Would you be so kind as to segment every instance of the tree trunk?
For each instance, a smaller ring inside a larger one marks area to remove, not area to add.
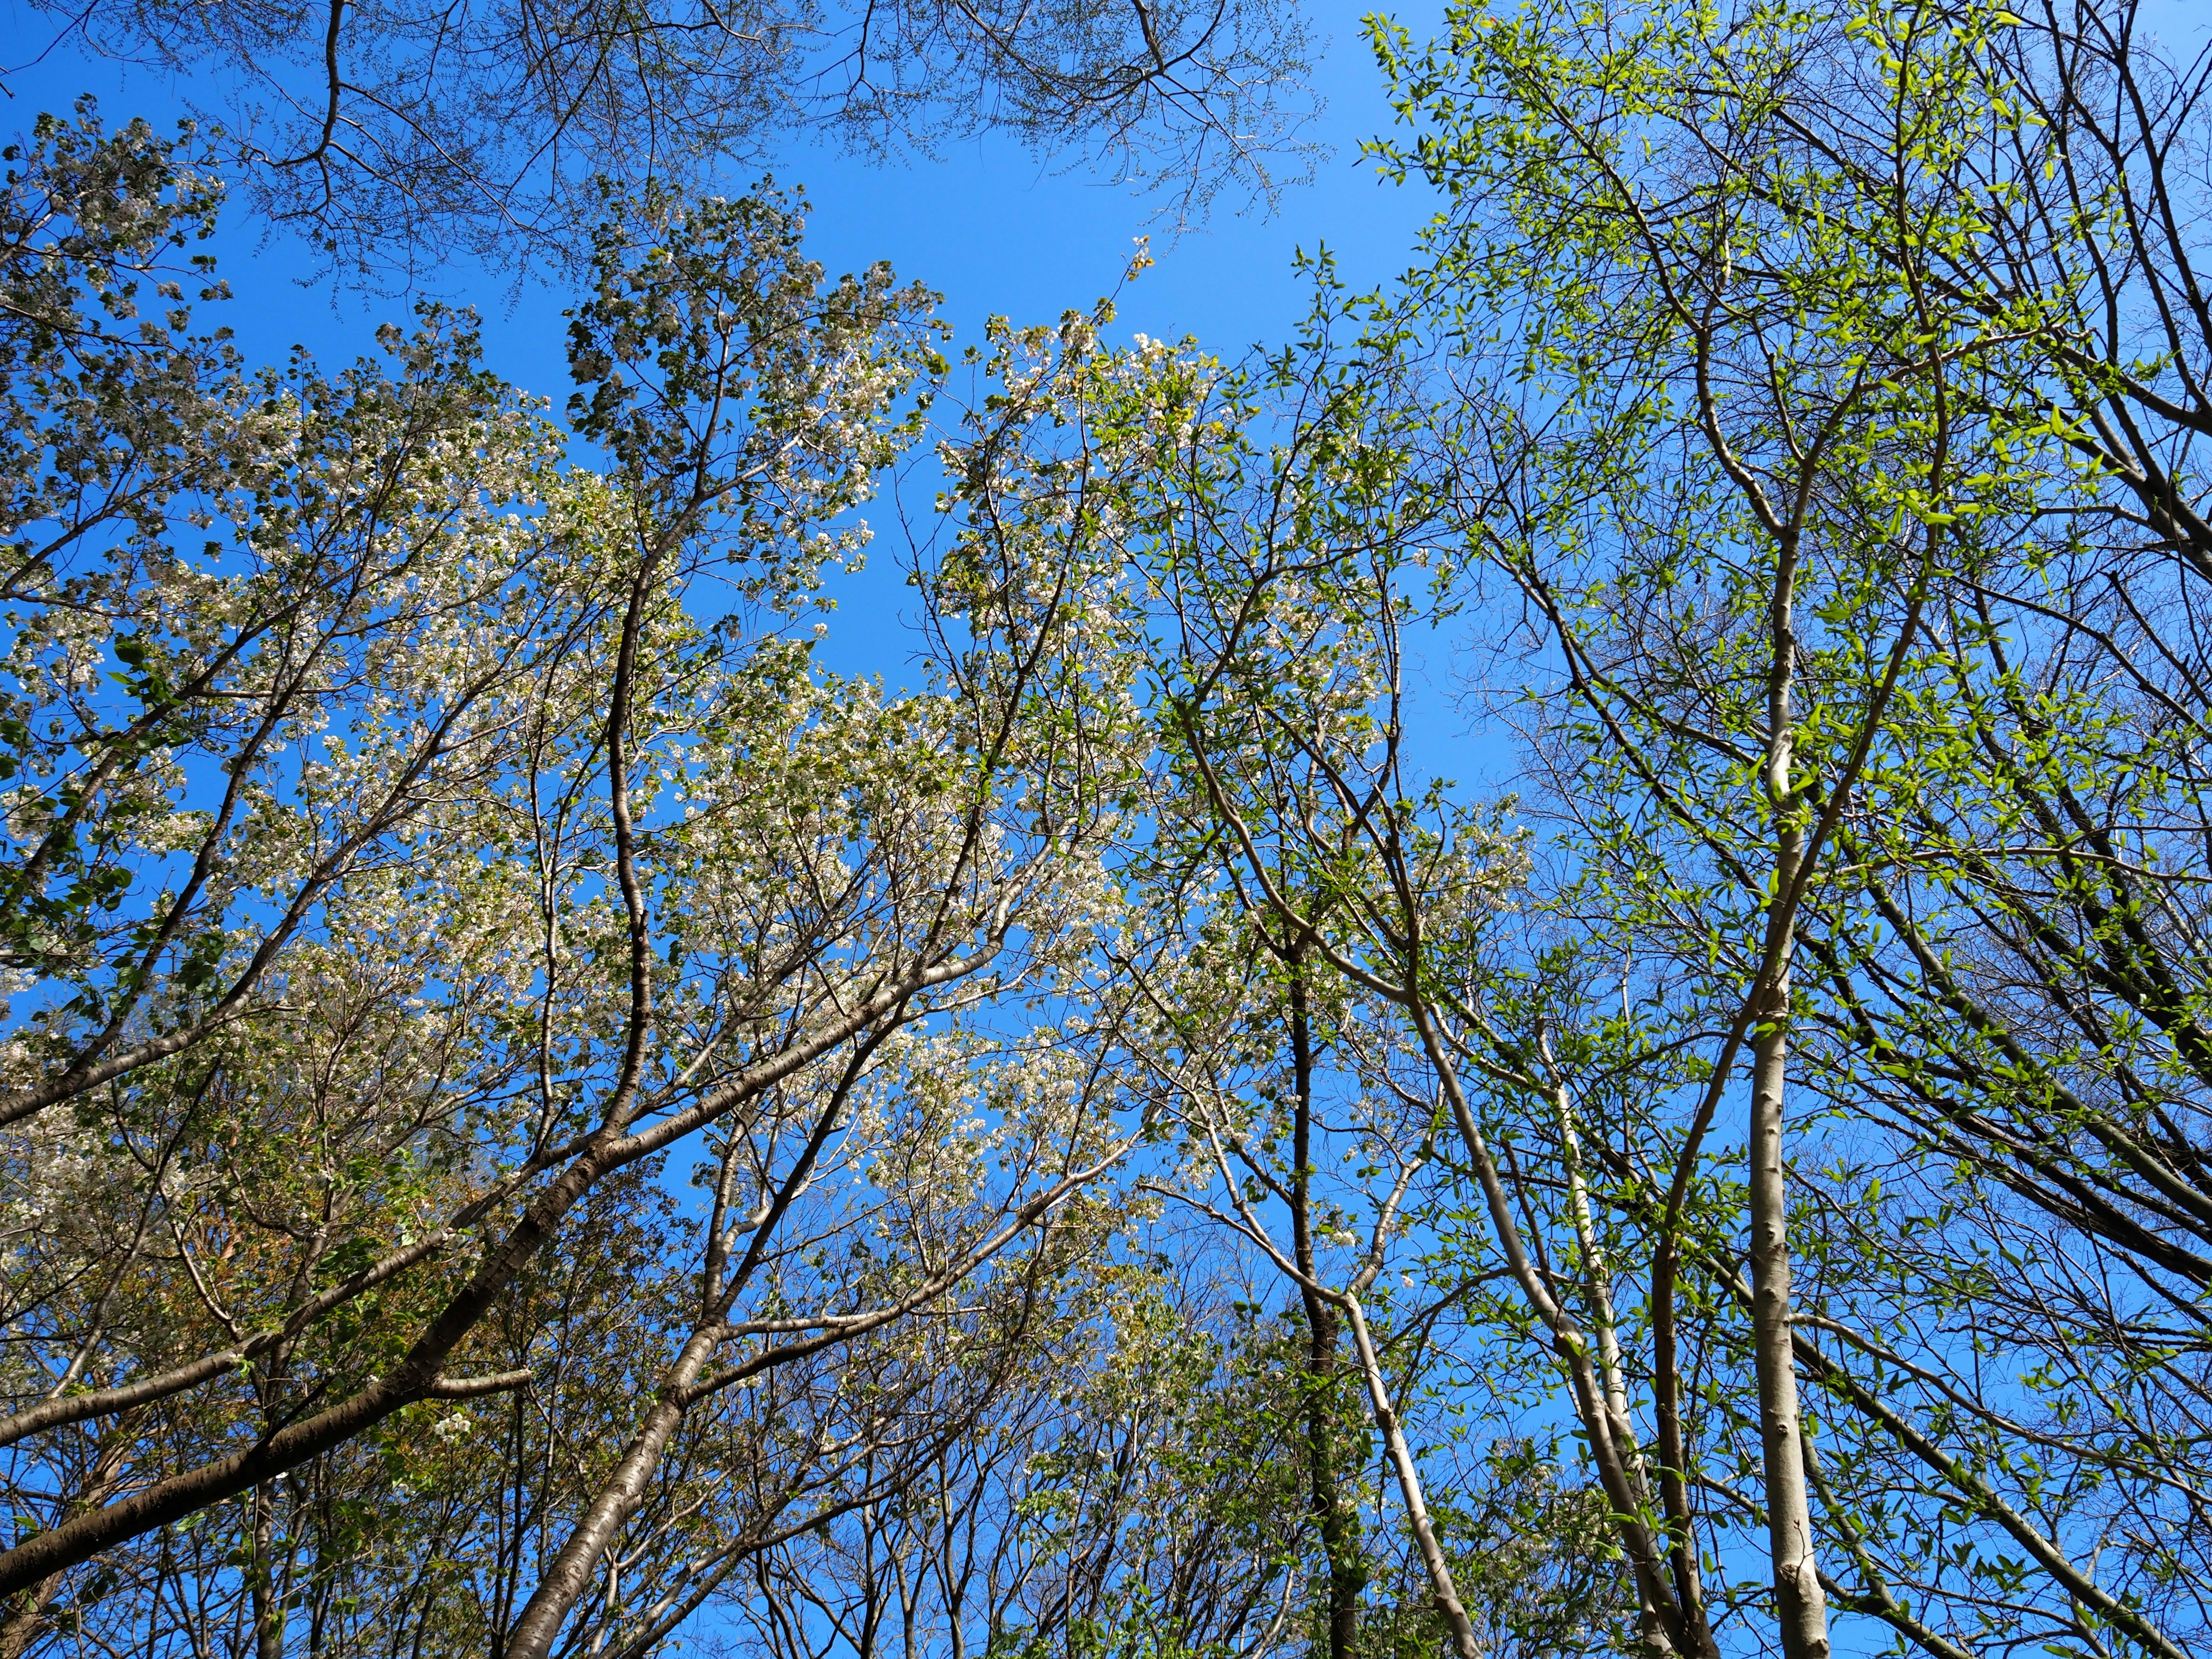
[[[1412,1455],[1388,1395],[1386,1382],[1358,1300],[1346,1297],[1345,1304],[1352,1331],[1357,1354],[1369,1393],[1373,1418],[1393,1464],[1419,1553],[1431,1583],[1432,1600],[1449,1627],[1458,1659],[1483,1659],[1482,1652],[1433,1528]]]
[[[1770,1546],[1784,1659],[1826,1659],[1830,1652],[1824,1594],[1818,1578],[1801,1433],[1801,1417],[1791,1336],[1790,1265],[1786,1231],[1786,1193],[1782,1149],[1789,981],[1785,971],[1762,1013],[1754,1053],[1750,1152],[1751,1256],[1755,1354]]]
[[[274,1502],[271,1484],[265,1481],[253,1488],[250,1500],[252,1558],[250,1578],[251,1601],[257,1659],[283,1659],[285,1621],[273,1560],[274,1529]]]
[[[1310,1505],[1328,1567],[1328,1659],[1351,1659],[1357,1649],[1361,1599],[1368,1577],[1360,1557],[1353,1520],[1341,1498],[1331,1410],[1339,1359],[1339,1318],[1336,1310],[1309,1285],[1300,1288],[1308,1330],[1306,1429]],[[1317,1281],[1310,1216],[1313,1054],[1307,990],[1300,961],[1291,957],[1291,1034],[1294,1066],[1295,1103],[1292,1216],[1297,1265],[1307,1279]]]
[[[1796,546],[1794,535],[1783,538],[1772,605],[1765,789],[1776,824],[1775,861],[1759,981],[1754,983],[1753,1094],[1747,1149],[1754,1352],[1771,1558],[1784,1659],[1830,1659],[1825,1591],[1820,1583],[1811,1524],[1792,1337],[1786,1184],[1783,1151],[1795,908],[1805,848],[1802,809],[1793,779],[1794,586]]]
[[[695,1330],[665,1374],[652,1409],[633,1436],[613,1474],[605,1480],[523,1609],[507,1638],[505,1659],[546,1659],[568,1614],[580,1600],[594,1571],[644,1497],[665,1445],[684,1420],[687,1392],[720,1344],[720,1329]]]

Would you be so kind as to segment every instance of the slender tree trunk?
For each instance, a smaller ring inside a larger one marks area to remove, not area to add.
[[[250,1575],[251,1601],[257,1659],[283,1659],[285,1624],[274,1565],[274,1499],[271,1482],[264,1482],[253,1488],[251,1498],[252,1564]]]
[[[1651,1301],[1655,1364],[1654,1395],[1660,1454],[1657,1481],[1668,1538],[1668,1554],[1675,1593],[1691,1635],[1691,1650],[1701,1656],[1717,1652],[1705,1613],[1696,1537],[1689,1511],[1686,1474],[1686,1454],[1680,1408],[1680,1373],[1674,1304],[1674,1245],[1671,1238],[1662,1238],[1654,1273],[1655,1291]]]
[[[1787,1196],[1783,1156],[1789,979],[1785,969],[1770,994],[1755,1041],[1750,1139],[1750,1191],[1754,1342],[1770,1545],[1785,1659],[1826,1659],[1830,1651],[1824,1594],[1818,1579],[1801,1434],[1801,1415],[1791,1336],[1790,1265],[1786,1231]]]
[[[1642,1509],[1650,1496],[1642,1457],[1637,1455],[1609,1269],[1593,1222],[1579,1133],[1571,1096],[1545,1036],[1540,1035],[1539,1044],[1559,1125],[1568,1208],[1580,1254],[1608,1430],[1630,1492]],[[1655,1595],[1656,1553],[1651,1585],[1639,1578],[1640,1624],[1646,1650],[1656,1656],[1677,1651]],[[1679,1623],[1694,1651],[1698,1642],[1711,1645],[1693,1579],[1686,1583],[1679,1571],[1675,1579],[1680,1600]]]
[[[1771,1556],[1784,1659],[1828,1659],[1831,1651],[1824,1594],[1817,1570],[1793,1348],[1784,1133],[1791,989],[1792,909],[1805,850],[1802,807],[1793,780],[1795,538],[1784,538],[1773,603],[1765,787],[1776,824],[1776,853],[1764,957],[1769,969],[1751,993],[1759,1000],[1753,1020],[1753,1091],[1748,1146],[1753,1339]]]
[[[1431,1588],[1431,1597],[1450,1631],[1457,1659],[1483,1659],[1481,1649],[1433,1529],[1412,1454],[1388,1395],[1387,1384],[1358,1299],[1346,1297],[1345,1303],[1361,1369],[1368,1389],[1374,1420],[1382,1436],[1400,1485],[1401,1496]]]
[[[696,1380],[721,1340],[719,1329],[695,1330],[665,1374],[652,1410],[632,1437],[613,1474],[601,1487],[519,1616],[506,1645],[506,1659],[544,1659],[613,1540],[642,1501],[665,1443],[684,1420],[687,1390]]]
[[[1352,1659],[1358,1643],[1360,1601],[1368,1577],[1361,1559],[1353,1522],[1341,1493],[1329,1410],[1338,1358],[1335,1322],[1332,1316],[1326,1325],[1311,1326],[1310,1363],[1311,1380],[1307,1425],[1310,1479],[1310,1500],[1328,1563],[1329,1579],[1328,1659]]]
[[[1360,1557],[1353,1520],[1341,1496],[1331,1409],[1339,1358],[1338,1311],[1308,1285],[1300,1288],[1308,1330],[1306,1429],[1310,1505],[1329,1569],[1328,1659],[1352,1659],[1358,1645],[1360,1601],[1368,1579]],[[1301,961],[1293,954],[1291,961],[1291,1028],[1295,1090],[1294,1156],[1292,1206],[1294,1248],[1299,1269],[1308,1280],[1317,1282],[1310,1215],[1313,1052],[1307,988]]]

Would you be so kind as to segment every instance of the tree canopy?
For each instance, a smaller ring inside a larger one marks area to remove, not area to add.
[[[487,372],[471,315],[424,303],[345,367],[246,361],[198,239],[224,206],[221,156],[79,110],[12,149],[0,220],[4,1063],[0,1654],[658,1656],[685,1644],[767,1659],[1355,1659],[1875,1654],[2183,1659],[2212,1644],[2212,965],[2203,611],[2212,550],[2195,441],[2212,429],[2206,59],[2178,57],[2129,0],[1467,1],[1432,40],[1371,25],[1402,124],[1371,155],[1443,200],[1403,282],[1358,294],[1316,258],[1307,324],[1242,361],[1116,331],[1109,301],[949,353],[938,296],[880,266],[835,279],[806,256],[797,199],[602,182],[571,309],[562,409]],[[817,641],[872,537],[911,584],[910,689],[829,671]]]
[[[123,64],[179,76],[204,137],[263,219],[305,239],[332,272],[380,286],[433,285],[458,248],[495,269],[573,263],[605,210],[607,187],[690,197],[721,185],[733,165],[757,165],[796,137],[821,139],[890,159],[987,132],[1005,132],[1044,159],[1087,164],[1164,191],[1172,212],[1201,212],[1217,191],[1264,204],[1310,160],[1311,40],[1297,0],[1222,0],[1212,5],[1141,0],[1060,0],[1046,4],[913,0],[842,8],[774,0],[734,6],[678,0],[588,0],[574,4],[346,0],[208,6],[29,0],[58,45],[78,43]]]

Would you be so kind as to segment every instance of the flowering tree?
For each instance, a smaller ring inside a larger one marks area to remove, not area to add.
[[[254,370],[194,322],[179,283],[220,294],[184,257],[216,210],[212,186],[140,126],[112,133],[52,121],[12,161],[4,215],[8,625],[6,952],[17,998],[7,1066],[9,1480],[21,1529],[0,1559],[10,1651],[61,1629],[157,1643],[227,1606],[258,1646],[423,1638],[538,1655],[580,1619],[601,1643],[649,1626],[717,1564],[891,1489],[932,1459],[1030,1347],[1056,1340],[1073,1265],[1111,1212],[1084,1193],[1121,1152],[1114,1082],[1095,1060],[1115,1016],[1086,981],[1094,939],[1121,926],[1111,866],[1133,744],[1126,687],[1075,645],[1116,625],[1103,589],[974,523],[959,544],[999,577],[947,613],[941,669],[913,696],[823,674],[795,627],[866,533],[851,514],[919,426],[936,356],[929,296],[877,270],[830,284],[801,255],[791,204],[759,198],[655,212],[603,233],[571,331],[572,425],[605,459],[580,466],[544,409],[479,367],[469,318],[429,307],[349,369]]]

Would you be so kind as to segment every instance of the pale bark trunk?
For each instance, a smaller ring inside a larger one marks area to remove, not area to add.
[[[1802,810],[1794,781],[1794,580],[1796,548],[1794,535],[1783,539],[1772,611],[1765,788],[1775,818],[1775,858],[1761,981],[1754,983],[1753,1091],[1747,1152],[1754,1352],[1771,1559],[1784,1659],[1830,1659],[1826,1611],[1814,1550],[1793,1346],[1784,1140],[1795,904],[1805,851]]]
[[[269,1482],[255,1487],[252,1498],[252,1526],[253,1559],[251,1585],[257,1659],[283,1659],[285,1629],[284,1615],[274,1561],[274,1497]]]
[[[666,1443],[684,1418],[686,1395],[722,1340],[718,1330],[695,1331],[665,1375],[653,1408],[633,1437],[613,1475],[602,1487],[524,1608],[508,1638],[505,1659],[544,1659],[568,1615],[581,1597],[599,1565],[641,1501]]]
[[[1640,1455],[1632,1437],[1619,1437],[1589,1341],[1568,1308],[1557,1300],[1520,1237],[1509,1195],[1430,1010],[1415,1000],[1409,1006],[1427,1058],[1444,1094],[1480,1188],[1506,1265],[1531,1310],[1543,1322],[1562,1360],[1601,1481],[1615,1510],[1614,1525],[1632,1565],[1645,1650],[1657,1659],[1683,1652],[1703,1629],[1702,1615],[1691,1618],[1675,1601],[1664,1578],[1664,1552],[1640,1516],[1646,1506]]]
[[[1547,1040],[1539,1039],[1560,1131],[1570,1213],[1581,1255],[1596,1344],[1605,1412],[1628,1489],[1641,1509],[1650,1501],[1642,1457],[1637,1450],[1619,1341],[1609,1271],[1592,1218],[1580,1140],[1569,1091],[1559,1074]],[[1645,1650],[1656,1659],[1676,1653],[1653,1591],[1639,1576],[1639,1620]],[[1686,1645],[1694,1648],[1701,1635],[1710,1646],[1699,1600],[1683,1584],[1678,1620],[1685,1628]]]
[[[1750,1149],[1751,1256],[1754,1343],[1770,1546],[1784,1659],[1827,1659],[1830,1650],[1825,1598],[1818,1577],[1801,1435],[1801,1415],[1791,1335],[1790,1266],[1786,1230],[1787,1192],[1782,1153],[1790,980],[1785,968],[1762,1015],[1754,1048]]]
[[[1358,1301],[1347,1296],[1344,1301],[1376,1425],[1383,1435],[1420,1555],[1431,1582],[1432,1599],[1449,1626],[1459,1659],[1484,1659],[1480,1647],[1434,1532],[1411,1452],[1390,1402],[1385,1381]]]

